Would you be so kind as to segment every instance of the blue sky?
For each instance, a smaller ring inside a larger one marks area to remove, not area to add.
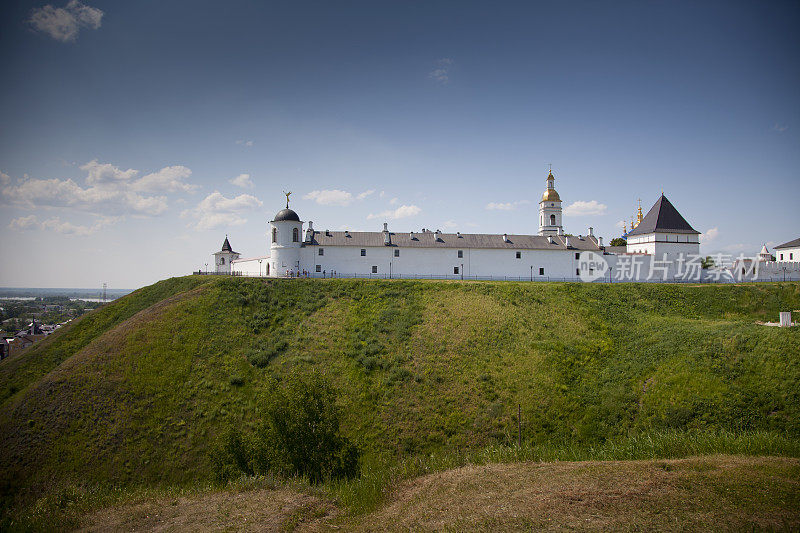
[[[247,257],[267,253],[266,224],[282,205],[282,190],[293,190],[292,207],[319,229],[379,230],[385,220],[396,232],[429,228],[463,232],[536,233],[538,204],[550,162],[567,212],[566,231],[586,234],[588,225],[607,239],[620,234],[619,222],[634,215],[638,197],[646,211],[663,191],[704,238],[703,253],[756,254],[762,243],[781,243],[800,236],[800,152],[797,139],[800,126],[800,2],[247,2],[59,1],[3,3],[0,20],[0,172],[0,222],[4,260],[1,286],[109,287],[132,288],[203,267],[228,233],[233,247]]]

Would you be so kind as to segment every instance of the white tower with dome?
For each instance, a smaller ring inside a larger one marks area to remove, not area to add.
[[[551,168],[547,180],[547,187],[542,196],[539,206],[539,213],[540,217],[539,224],[539,235],[544,236],[563,235],[562,214],[562,206],[560,197],[554,186],[554,178]]]
[[[283,277],[297,275],[301,270],[300,262],[301,258],[302,236],[302,228],[303,224],[296,212],[289,208],[289,193],[284,193],[286,197],[286,207],[278,212],[270,223],[270,256],[266,274],[271,277]]]

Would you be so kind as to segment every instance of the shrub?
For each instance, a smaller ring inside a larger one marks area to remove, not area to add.
[[[313,484],[324,480],[351,477],[358,473],[360,451],[357,447],[341,434],[339,423],[339,410],[336,405],[337,393],[319,373],[304,374],[294,371],[281,384],[272,388],[271,396],[266,400],[264,421],[253,436],[250,444],[234,429],[227,432],[212,455],[212,461],[218,480],[225,481],[237,474],[276,472],[281,474],[306,476]]]

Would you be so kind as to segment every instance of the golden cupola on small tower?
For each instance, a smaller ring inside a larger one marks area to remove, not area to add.
[[[548,236],[559,235],[563,233],[561,199],[554,187],[554,177],[551,168],[546,180],[547,186],[539,203],[539,235]]]
[[[542,196],[541,202],[556,201],[561,202],[560,197],[558,193],[554,188],[554,177],[551,169],[547,178],[547,187]]]

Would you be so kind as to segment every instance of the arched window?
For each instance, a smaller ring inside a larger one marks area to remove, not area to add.
[[[298,242],[299,240],[299,232],[298,228],[293,228],[293,242]]]
[[[277,241],[277,228],[273,228],[272,231],[272,241],[275,242]]]
[[[220,264],[223,265],[225,264],[225,258],[223,257],[221,258],[220,259]]]
[[[551,214],[550,217],[550,224],[551,226],[555,226],[556,224],[556,218],[554,214]]]

